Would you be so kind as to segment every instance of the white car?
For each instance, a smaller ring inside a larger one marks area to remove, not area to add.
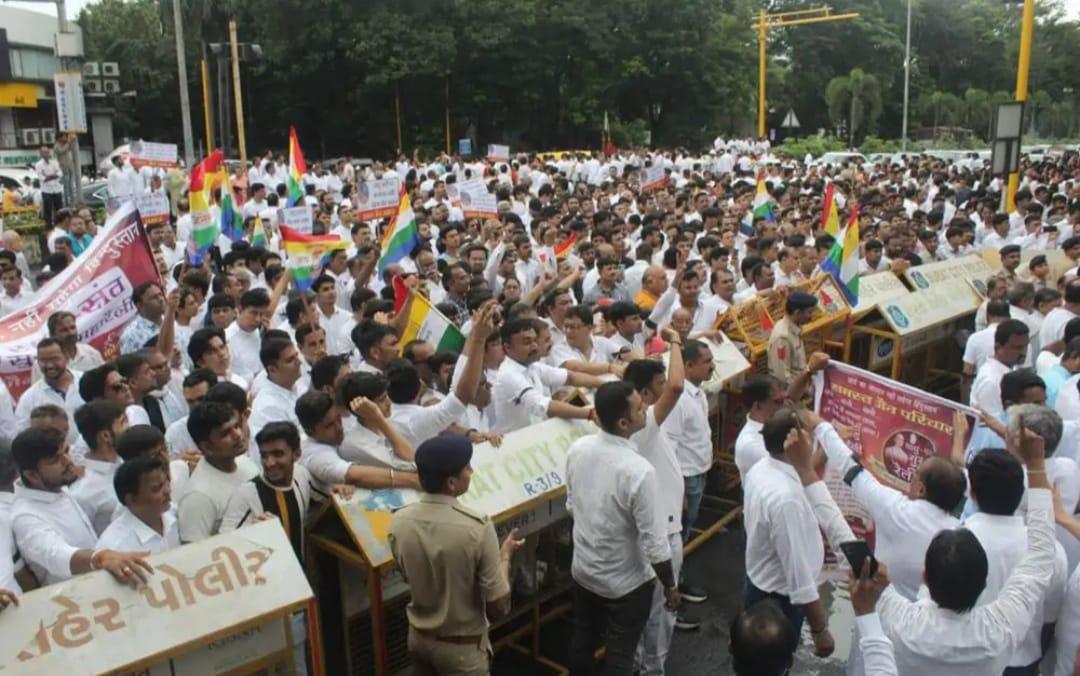
[[[24,180],[28,178],[32,181],[37,178],[36,172],[32,169],[27,167],[5,167],[0,169],[0,185],[5,189],[20,189],[24,184]]]
[[[867,162],[866,158],[863,154],[854,152],[827,152],[815,160],[812,164],[834,166],[848,164],[854,164],[859,165]]]

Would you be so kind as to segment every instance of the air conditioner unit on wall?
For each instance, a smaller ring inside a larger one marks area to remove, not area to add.
[[[101,65],[101,73],[103,77],[119,77],[119,72],[118,63],[114,62],[103,62]]]
[[[120,85],[118,80],[103,80],[103,89],[105,93],[113,93],[111,94],[119,93],[120,89]]]
[[[20,141],[23,146],[39,146],[41,143],[41,137],[39,129],[22,129],[20,136]]]
[[[50,145],[55,144],[56,140],[56,133],[55,129],[51,128],[43,128],[40,130],[41,136],[41,143],[45,145]]]
[[[85,92],[90,93],[102,93],[103,89],[101,80],[91,79],[82,81]]]
[[[99,62],[87,62],[83,64],[83,73],[84,77],[98,77],[100,74]]]

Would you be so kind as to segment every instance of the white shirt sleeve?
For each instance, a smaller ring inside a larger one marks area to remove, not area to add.
[[[862,654],[865,676],[897,676],[898,672],[892,643],[885,634],[882,628],[879,616],[875,612],[855,617],[859,642],[859,648]]]
[[[650,468],[648,472],[637,486],[632,488],[632,497],[631,510],[639,532],[644,554],[649,563],[654,565],[671,559],[670,545],[663,528],[656,520],[658,495],[658,489],[655,470]]]
[[[774,529],[770,536],[774,547],[783,568],[791,603],[795,605],[804,605],[816,601],[819,597],[817,587],[817,573],[821,570],[822,560],[812,561],[807,557],[807,552],[820,551],[820,533],[813,515],[805,512],[805,508],[794,500],[789,500],[779,511],[783,512],[784,518],[774,520]]]
[[[315,479],[327,484],[341,484],[346,483],[347,473],[352,464],[338,455],[333,449],[325,448],[321,448],[317,450],[301,456],[301,463]]]
[[[455,394],[451,394],[437,404],[420,408],[409,420],[409,434],[422,441],[436,436],[457,420],[465,411],[465,406]]]
[[[855,479],[851,485],[859,502],[869,513],[876,522],[882,521],[886,513],[896,505],[907,499],[901,492],[880,483],[868,470],[863,470]]]
[[[47,520],[37,515],[25,513],[13,516],[12,525],[15,537],[16,545],[27,563],[39,566],[45,570],[49,577],[60,579],[70,578],[72,574],[70,564],[72,558],[80,549],[67,543],[63,535],[56,531]]]
[[[827,540],[831,548],[838,550],[841,543],[857,540],[831,495],[824,481],[818,481],[805,487],[804,491],[811,505],[818,523],[825,532]]]

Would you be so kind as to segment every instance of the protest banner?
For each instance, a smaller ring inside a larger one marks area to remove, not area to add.
[[[307,606],[313,594],[280,521],[271,520],[149,557],[154,570],[147,584],[137,590],[118,583],[105,571],[92,572],[28,593],[21,598],[19,607],[0,614],[0,672],[51,674],[97,674],[109,672],[163,674],[199,674],[254,673],[256,665],[291,661],[291,647],[285,625],[290,614]]]
[[[46,321],[52,313],[62,310],[72,312],[76,318],[80,342],[87,343],[98,349],[107,361],[117,356],[120,333],[137,312],[132,298],[133,290],[145,281],[161,281],[144,231],[133,201],[121,205],[98,232],[88,249],[70,265],[35,293],[36,301],[23,309],[0,318],[0,375],[16,400],[29,385],[38,342],[47,336]]]
[[[278,221],[279,225],[286,227],[303,234],[311,235],[313,232],[313,220],[311,207],[305,204],[300,206],[290,207],[279,209]]]
[[[658,164],[654,164],[642,169],[641,188],[644,191],[652,190],[666,185],[668,181],[664,167]]]
[[[477,218],[498,218],[497,200],[496,196],[490,193],[479,179],[475,179],[459,186],[459,198],[463,215],[466,219]]]
[[[977,281],[984,283],[994,272],[984,259],[977,255],[972,254],[964,257],[920,265],[910,268],[903,273],[905,278],[915,290],[924,290],[950,280],[960,279],[966,281]]]
[[[488,144],[487,159],[494,161],[508,162],[510,158],[510,151],[508,145]]]
[[[853,433],[847,442],[853,453],[861,458],[864,468],[885,485],[901,491],[907,490],[917,467],[928,457],[949,457],[955,444],[966,445],[978,414],[974,410],[924,391],[849,365],[832,361],[816,378],[815,409],[824,420],[850,429]],[[826,474],[826,482],[857,538],[871,539],[873,526],[867,513],[859,507],[852,491],[834,471]],[[958,439],[955,417],[958,411],[968,417],[967,434]]]
[[[133,167],[140,168],[145,166],[159,168],[171,168],[177,166],[178,149],[176,144],[148,142],[138,140],[132,142],[129,147],[129,158]]]
[[[358,182],[354,203],[358,218],[364,220],[371,220],[393,216],[398,207],[400,196],[400,180],[395,177],[368,180]]]
[[[168,198],[164,192],[151,192],[137,195],[134,200],[137,209],[144,225],[148,225],[162,223],[168,221],[170,215]]]

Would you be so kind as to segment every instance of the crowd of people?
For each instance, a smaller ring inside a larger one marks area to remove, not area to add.
[[[742,487],[746,541],[744,598],[730,629],[731,671],[749,675],[787,674],[804,635],[818,657],[831,655],[835,644],[818,586],[824,558],[821,530],[835,551],[855,539],[820,477],[823,466],[838,471],[875,523],[874,557],[850,575],[856,620],[848,669],[855,674],[1071,674],[1080,667],[1080,467],[1080,156],[1067,154],[1027,163],[1013,210],[1001,209],[1003,184],[984,167],[914,155],[878,163],[831,165],[775,157],[767,144],[719,138],[711,151],[619,151],[609,154],[518,155],[506,162],[441,155],[356,166],[348,159],[311,165],[301,180],[316,235],[337,235],[349,245],[328,255],[308,287],[295,279],[277,230],[278,209],[289,203],[287,160],[268,152],[233,175],[244,217],[244,237],[222,236],[197,265],[186,254],[193,232],[191,201],[168,171],[134,171],[119,157],[107,181],[116,203],[142,191],[167,191],[174,218],[145,228],[162,280],[143,283],[132,292],[137,315],[124,327],[110,359],[80,339],[75,315],[56,311],[36,348],[33,384],[16,400],[0,387],[0,606],[17,615],[19,594],[99,569],[132,586],[154,574],[149,556],[268,519],[280,519],[301,561],[305,555],[304,524],[318,502],[361,489],[414,489],[420,500],[395,512],[388,537],[394,557],[411,588],[409,650],[418,673],[487,674],[492,653],[487,627],[511,608],[513,561],[523,543],[513,532],[500,544],[490,517],[457,501],[469,491],[473,444],[502,445],[505,436],[552,418],[595,423],[570,449],[565,475],[573,541],[571,674],[663,674],[675,631],[699,627],[687,606],[707,600],[707,589],[684,573],[683,549],[693,533],[715,456],[718,320],[739,303],[784,289],[786,315],[769,335],[767,367],[745,377],[737,389],[747,416],[732,449]],[[850,430],[823,420],[804,404],[830,355],[806,350],[801,333],[819,301],[799,284],[817,277],[836,240],[823,230],[823,198],[828,185],[845,221],[858,204],[861,275],[902,273],[913,267],[989,251],[1001,257],[963,350],[963,401],[982,413],[973,430],[960,414],[954,447],[919,464],[906,494],[878,481],[846,444]],[[91,247],[99,225],[90,209],[55,208],[42,270],[33,276],[15,236],[0,251],[0,313],[31,306],[38,287]],[[404,258],[380,261],[387,219],[363,220],[361,182],[396,177],[414,206],[417,241]],[[418,295],[428,299],[465,337],[460,354],[405,335],[409,307]],[[497,198],[497,216],[465,219],[457,185],[478,177]],[[643,189],[642,174],[655,165],[665,169],[663,184]],[[753,207],[760,179],[768,190],[769,214]],[[221,186],[211,191],[211,214],[221,219]],[[266,246],[252,245],[256,222],[266,228]],[[605,644],[602,672],[594,657]]]

